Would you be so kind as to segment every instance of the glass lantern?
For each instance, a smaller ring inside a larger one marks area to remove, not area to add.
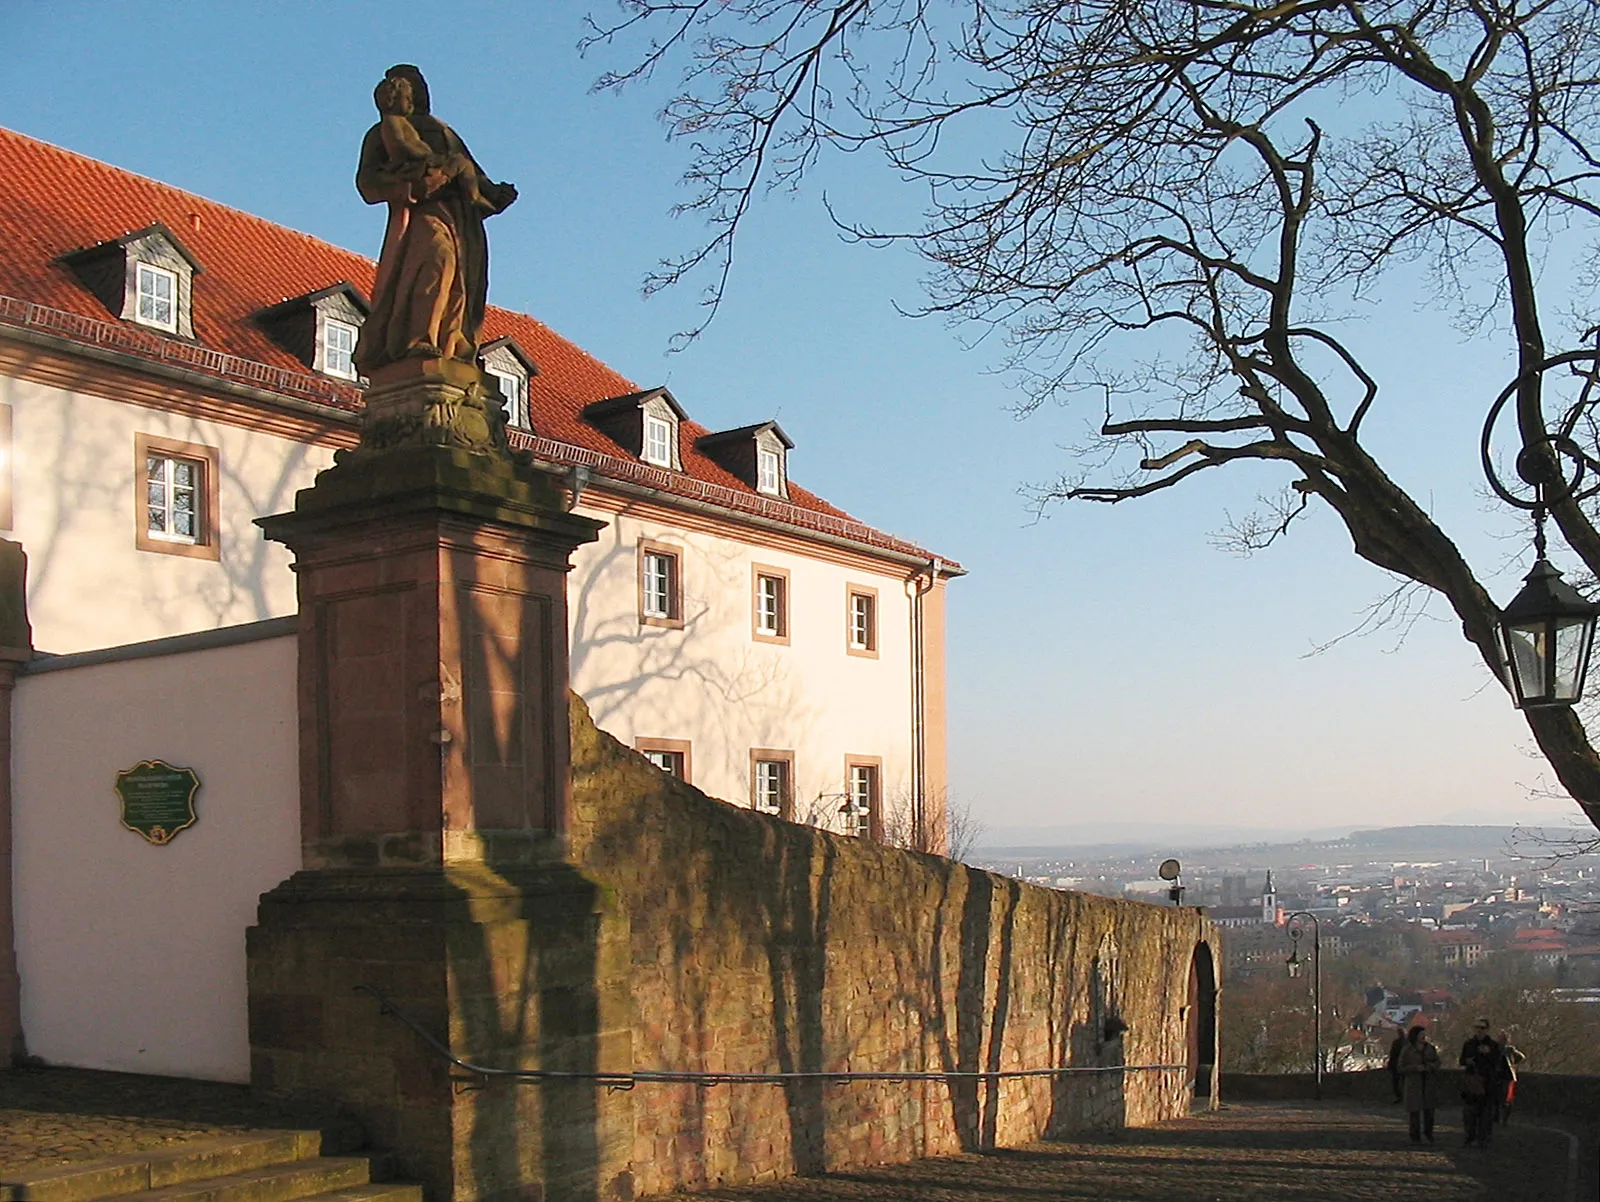
[[[1563,580],[1560,573],[1541,555],[1527,576],[1525,586],[1502,613],[1499,631],[1514,701],[1518,708],[1571,705],[1582,695],[1600,609]]]

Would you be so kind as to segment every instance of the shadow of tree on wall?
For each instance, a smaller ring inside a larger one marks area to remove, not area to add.
[[[1176,945],[1166,927],[1196,917],[1042,890],[942,859],[820,831],[712,799],[657,770],[590,723],[582,700],[573,698],[574,803],[573,862],[615,891],[630,917],[637,1020],[647,1035],[635,1048],[638,1067],[710,1071],[915,1071],[977,1073],[1068,1064],[1120,1068],[1127,1056],[1158,1057],[1182,998],[1166,1013],[1164,961]],[[699,1087],[640,1085],[634,1145],[642,1192],[708,1186],[767,1174],[812,1173],[872,1162],[987,1148],[1056,1130],[1118,1122],[1132,1111],[1119,1072],[1080,1077],[886,1084],[877,1082]],[[1106,1017],[1123,1009],[1115,961],[1137,963],[1141,977],[1130,1020],[1142,1034],[1132,1043],[1107,1031]],[[1123,950],[1105,946],[1103,936],[1115,928]]]
[[[175,411],[121,405],[104,397],[104,368],[84,362],[65,380],[53,366],[50,385],[24,380],[38,361],[57,359],[42,352],[23,351],[16,367],[18,378],[0,378],[0,400],[18,408],[16,443],[23,456],[13,468],[18,495],[27,497],[16,518],[18,536],[26,538],[30,557],[29,599],[43,648],[70,651],[279,616],[294,611],[294,583],[284,551],[265,542],[252,519],[290,507],[296,489],[311,483],[317,458],[328,459],[333,446],[349,444],[352,428],[331,419],[312,432],[312,441],[284,440]],[[139,520],[140,465],[134,463],[133,431],[219,448],[220,513],[209,517],[217,523],[223,551],[218,561],[192,560],[180,567],[158,553],[134,550],[134,528]],[[69,625],[86,592],[101,598],[85,625]],[[116,408],[122,417],[109,424],[88,411],[99,404]],[[107,605],[127,624],[107,634]],[[61,398],[29,395],[34,390],[64,392]]]

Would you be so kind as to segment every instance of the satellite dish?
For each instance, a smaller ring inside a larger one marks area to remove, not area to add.
[[[1173,881],[1179,878],[1181,866],[1177,859],[1170,858],[1163,861],[1159,867],[1158,874],[1162,880]]]

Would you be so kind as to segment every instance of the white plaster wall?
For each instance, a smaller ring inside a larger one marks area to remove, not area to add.
[[[331,450],[272,435],[0,376],[0,402],[13,406],[13,533],[29,555],[29,605],[36,646],[55,653],[69,653],[253,621],[295,612],[295,589],[287,548],[264,540],[252,519],[292,508],[295,491],[312,483],[316,472],[331,464]],[[135,433],[207,445],[220,450],[221,562],[139,550],[135,545]]]
[[[231,1081],[248,1081],[245,930],[254,923],[257,899],[300,866],[296,709],[296,639],[290,636],[183,654],[64,669],[18,679],[13,723],[14,887],[24,1035],[29,1052],[55,1064]],[[156,757],[197,771],[197,823],[159,848],[121,825],[115,773]]]
[[[750,750],[756,747],[794,750],[796,816],[804,818],[820,796],[844,791],[847,755],[882,756],[881,790],[886,813],[908,806],[911,733],[910,602],[904,575],[886,566],[876,572],[778,550],[743,540],[579,505],[579,511],[609,522],[597,542],[577,550],[569,586],[573,688],[587,700],[597,725],[631,747],[638,736],[690,740],[694,785],[735,804],[750,804]],[[637,543],[641,537],[682,547],[684,629],[643,627],[638,620]],[[751,616],[754,563],[789,571],[790,643],[776,646],[753,638]],[[877,589],[879,655],[875,660],[846,653],[846,583]],[[827,826],[839,827],[838,798],[825,803]]]

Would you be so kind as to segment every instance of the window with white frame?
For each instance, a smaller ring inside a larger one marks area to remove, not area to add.
[[[770,639],[785,639],[788,635],[787,612],[787,580],[784,574],[767,571],[757,571],[755,578],[755,633],[759,636]]]
[[[659,769],[679,779],[683,777],[684,754],[680,751],[657,748],[650,748],[643,752],[646,759]]]
[[[136,265],[137,319],[140,323],[175,332],[177,326],[178,278],[175,272],[140,262]]]
[[[852,654],[871,655],[877,652],[876,607],[876,593],[871,590],[852,587],[847,594],[847,648]]]
[[[146,532],[149,538],[161,541],[194,544],[202,540],[204,528],[205,464],[200,461],[173,456],[152,454],[146,456]]]
[[[850,764],[850,829],[844,833],[865,838],[871,835],[878,808],[878,766],[874,764]]]
[[[756,809],[772,813],[785,812],[788,795],[790,766],[788,759],[758,758],[754,761],[753,804]]]
[[[656,544],[641,543],[639,554],[640,619],[645,625],[682,626],[680,555],[676,549]]]
[[[673,463],[672,448],[672,423],[666,419],[651,413],[644,413],[643,459],[647,462],[658,466],[671,467]]]
[[[505,409],[507,424],[525,430],[531,428],[525,382],[519,376],[491,370],[490,374],[494,376],[505,399]]]
[[[763,493],[773,495],[781,495],[783,491],[782,480],[782,456],[776,451],[762,446],[757,453],[757,490]]]
[[[351,380],[357,379],[357,374],[353,361],[353,355],[358,335],[358,328],[352,324],[330,318],[325,320],[323,333],[324,345],[324,370],[328,374]]]

